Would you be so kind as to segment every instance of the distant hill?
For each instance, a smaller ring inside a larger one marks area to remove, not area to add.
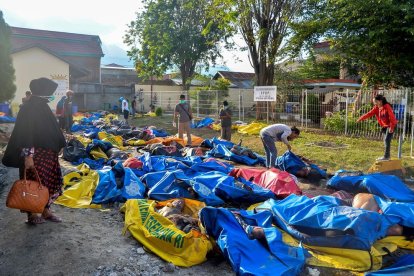
[[[101,65],[105,65],[113,63],[121,65],[125,67],[133,67],[134,65],[132,61],[130,61],[125,50],[120,47],[116,45],[112,45],[102,44],[102,48],[105,55],[101,60]]]

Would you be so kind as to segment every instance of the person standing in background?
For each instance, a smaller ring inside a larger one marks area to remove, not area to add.
[[[136,100],[137,97],[135,95],[131,104],[131,106],[132,118],[136,117],[135,116],[136,110],[136,103],[137,105]]]
[[[65,128],[66,132],[70,134],[71,133],[71,129],[73,122],[73,113],[72,109],[73,105],[73,96],[74,92],[72,90],[68,90],[66,93],[66,97],[67,97],[64,102],[63,112],[64,116],[64,120]]]
[[[58,118],[59,125],[62,130],[65,129],[65,125],[64,110],[64,104],[67,97],[66,96],[62,96],[61,100],[57,103],[56,110],[56,115]]]
[[[128,124],[129,112],[130,114],[129,110],[129,106],[128,102],[125,98],[121,97],[122,101],[121,99],[121,108],[124,118],[126,124]]]
[[[232,122],[231,115],[232,117],[232,112],[229,107],[229,105],[227,101],[223,101],[223,107],[220,111],[219,115],[221,120],[221,139],[228,140],[226,141],[231,141],[231,130]]]
[[[190,106],[185,99],[185,95],[180,95],[180,102],[176,105],[173,120],[173,126],[176,127],[176,123],[175,121],[178,116],[178,134],[180,139],[183,139],[183,135],[185,131],[187,135],[187,146],[191,146],[192,143],[191,138],[191,122],[193,118]]]

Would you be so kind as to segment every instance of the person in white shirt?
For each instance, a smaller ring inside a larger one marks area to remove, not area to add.
[[[298,137],[300,133],[300,130],[294,126],[294,127],[290,128],[290,127],[284,124],[274,124],[263,128],[260,132],[260,136],[263,143],[266,155],[266,167],[270,168],[274,167],[277,155],[277,149],[274,142],[283,142],[287,147],[290,152],[291,146],[289,141],[292,141]]]
[[[130,114],[129,110],[129,106],[128,102],[125,98],[121,97],[121,106],[123,115],[126,123],[128,124],[129,112]]]

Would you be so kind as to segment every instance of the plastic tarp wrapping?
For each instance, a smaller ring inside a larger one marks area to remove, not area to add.
[[[143,164],[143,168],[142,166],[143,171],[149,172],[160,171],[173,170],[180,169],[184,171],[190,170],[190,167],[198,163],[200,163],[203,161],[198,157],[189,157],[181,158],[177,157],[173,158],[166,156],[151,156],[148,152],[138,158]]]
[[[167,218],[156,212],[155,206],[161,207],[167,203],[163,202],[158,203],[145,200],[128,200],[125,205],[125,227],[141,244],[166,261],[178,266],[188,267],[199,264],[205,261],[207,253],[212,249],[212,245],[208,237],[195,230],[186,233],[180,230]],[[193,200],[185,199],[185,204],[184,213],[196,218],[199,210],[205,206],[203,203]]]
[[[223,203],[226,202],[245,203],[250,204],[264,201],[270,198],[274,198],[274,194],[269,190],[263,188],[243,179],[239,181],[233,177],[217,171],[211,171],[195,177],[192,180],[198,183],[201,183],[210,188],[214,193],[218,197],[222,199]],[[235,185],[237,180],[239,185]],[[207,205],[213,205],[212,203]]]
[[[184,174],[182,170],[176,170],[170,171],[160,172],[157,176],[161,177],[156,183],[152,184],[148,184],[150,179],[146,179],[147,186],[149,186],[148,197],[152,199],[159,200],[161,201],[176,198],[193,198],[193,196],[190,192],[191,185],[187,184],[188,177]]]
[[[236,162],[240,164],[245,164],[251,166],[263,164],[265,163],[265,159],[262,157],[256,154],[257,158],[258,159],[253,159],[246,156],[237,155],[233,153],[225,146],[221,144],[217,145],[215,145],[213,149],[207,152],[207,156],[209,156],[223,159]]]
[[[146,187],[130,168],[124,168],[120,161],[117,165],[110,170],[102,170],[98,171],[99,175],[99,183],[93,196],[93,203],[99,203],[101,204],[115,202],[124,202],[128,199],[140,199],[144,198]]]
[[[112,146],[119,148],[122,148],[123,146],[123,140],[121,136],[117,136],[110,134],[109,134],[105,132],[99,132],[98,134],[98,138],[103,141],[106,142],[108,142],[112,144]]]
[[[91,170],[87,165],[83,164],[77,167],[78,171],[70,173],[64,177],[64,186],[71,186],[63,192],[63,194],[53,203],[65,206],[71,208],[100,208],[100,205],[92,204],[92,198],[95,192],[99,179],[97,171]]]
[[[290,196],[280,201],[276,201],[271,199],[256,207],[255,211],[269,211],[273,213],[274,221],[279,227],[297,239],[308,245],[322,246],[327,247],[356,249],[369,251],[374,242],[385,236],[387,229],[391,226],[390,222],[383,218],[380,214],[362,209],[358,209],[346,206],[342,206],[339,199],[329,196],[320,196],[310,199],[305,196],[290,195]]]
[[[258,185],[273,192],[276,196],[280,198],[284,198],[291,194],[301,195],[301,191],[297,184],[296,179],[286,172],[275,169],[271,169],[267,170],[266,169],[246,168],[236,168],[229,174],[235,177],[241,177],[247,180],[249,180]]]
[[[201,210],[200,215],[200,219],[208,234],[216,240],[218,246],[231,265],[234,271],[239,275],[298,275],[300,272],[305,262],[304,255],[302,248],[291,247],[282,242],[282,233],[276,228],[272,226],[272,217],[265,214],[252,214],[245,211],[239,211],[243,218],[254,222],[254,224],[264,228],[267,243],[266,245],[255,239],[250,240],[234,216],[228,209],[207,207]]]
[[[214,147],[218,145],[222,145],[227,148],[230,149],[235,145],[233,142],[225,140],[218,139],[217,137],[213,137],[212,139],[206,139],[202,142],[201,146],[209,149],[213,149]]]
[[[214,158],[210,158],[205,160],[201,163],[197,163],[191,166],[191,170],[198,172],[204,172],[215,171],[222,172],[227,174],[231,172],[232,171],[234,167],[230,164],[216,160]]]
[[[195,123],[192,123],[191,127],[194,128],[200,128],[207,127],[214,123],[214,120],[211,118],[207,117]]]
[[[414,228],[414,202],[409,203],[407,202],[394,202],[388,201],[383,199],[378,196],[374,196],[374,197],[382,212],[391,223],[392,224],[397,224],[408,227]]]
[[[298,172],[303,169],[309,167],[315,170],[322,178],[326,178],[327,176],[326,172],[318,167],[317,165],[313,164],[307,164],[300,158],[292,152],[291,151],[287,151],[282,155],[277,157],[276,159],[275,166],[281,170],[286,171],[296,176]]]
[[[186,144],[187,146],[187,139],[186,135],[184,135],[183,139],[177,138],[179,137],[157,137],[146,142],[148,144],[161,143],[165,145],[169,145],[173,142],[176,142],[180,144],[184,147]],[[193,135],[191,135],[192,146],[198,146],[203,142],[203,138]]]
[[[261,129],[267,126],[268,125],[264,123],[254,122],[247,125],[239,126],[238,131],[241,135],[242,134],[259,135]]]
[[[410,189],[396,176],[379,173],[352,176],[342,175],[348,172],[340,170],[328,181],[328,186],[337,190],[344,190],[351,193],[370,193],[381,197],[388,200],[393,200],[403,202],[414,202],[414,192]]]
[[[369,272],[365,274],[365,276],[396,275],[405,275],[409,276],[410,275],[414,275],[414,255],[410,254],[408,254],[400,257],[395,263],[388,267],[374,272]]]

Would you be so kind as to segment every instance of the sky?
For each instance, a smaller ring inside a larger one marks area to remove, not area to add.
[[[131,64],[125,52],[129,48],[123,42],[123,36],[128,25],[136,16],[136,12],[142,7],[141,0],[100,1],[96,0],[73,0],[66,2],[61,1],[43,0],[32,1],[28,0],[0,0],[0,10],[2,10],[6,22],[11,26],[45,30],[66,32],[95,35],[99,35],[103,44],[102,46],[105,56],[102,61],[102,65],[114,62],[123,65]],[[232,51],[223,51],[223,60],[217,60],[218,65],[226,65],[231,71],[250,72],[254,72],[248,60],[248,52]],[[243,45],[242,39],[238,39],[237,44]]]

